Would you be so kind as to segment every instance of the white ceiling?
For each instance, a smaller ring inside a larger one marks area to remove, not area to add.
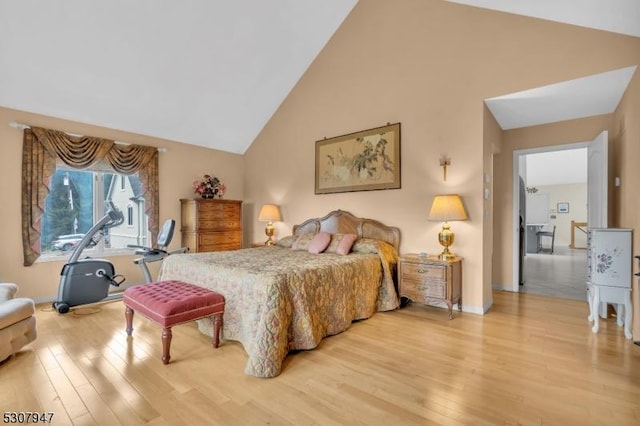
[[[611,113],[615,111],[637,67],[637,65],[621,69],[510,94],[484,100],[488,107],[503,130],[525,127]]]
[[[448,0],[452,2],[516,14],[534,17],[542,19],[623,34],[640,37],[640,1],[636,0]]]
[[[154,0],[113,0],[106,2],[79,0],[52,2],[36,0],[1,0],[0,5],[0,106],[209,147],[243,154],[354,6],[358,0],[191,0],[158,2]],[[623,33],[640,37],[640,0],[478,0],[457,2]],[[516,105],[507,103],[507,110]],[[564,119],[559,114],[554,120]],[[517,99],[519,109],[522,99]]]
[[[180,1],[130,0],[89,1],[85,0],[48,1],[34,0],[1,0],[0,5],[0,106],[16,109],[239,153],[246,150],[354,6],[358,0],[184,0]]]
[[[526,180],[527,186],[537,186],[567,184],[587,183],[587,168],[588,152],[587,148],[574,149],[536,153],[526,155]]]

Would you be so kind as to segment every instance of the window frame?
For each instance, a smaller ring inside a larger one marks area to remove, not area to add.
[[[93,225],[104,217],[105,207],[106,196],[104,181],[107,174],[119,177],[121,182],[127,182],[128,175],[121,174],[113,170],[106,170],[103,168],[90,168],[83,170],[74,169],[62,163],[58,163],[54,175],[60,171],[67,172],[69,171],[91,173],[93,184]],[[135,248],[125,247],[106,247],[105,238],[101,238],[99,242],[93,247],[88,247],[84,250],[93,256],[104,257],[106,258],[121,255],[129,255],[135,252]],[[42,252],[36,262],[40,262],[57,261],[69,258],[74,251],[63,252],[50,251]],[[126,206],[116,206],[122,209],[124,214],[128,215],[131,210],[130,218],[125,216],[126,223],[124,223],[120,226],[133,227],[133,223],[130,223],[129,218],[135,222],[134,217],[133,206],[130,201]],[[147,228],[138,239],[137,243],[141,241],[146,242],[149,238],[150,231]],[[146,222],[148,228],[148,219],[145,221],[146,215],[142,214],[139,218],[140,225],[143,226]],[[117,186],[119,192],[122,185],[120,182]],[[43,215],[43,218],[46,214],[46,209]]]

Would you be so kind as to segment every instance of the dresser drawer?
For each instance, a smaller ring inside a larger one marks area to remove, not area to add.
[[[209,232],[207,233],[200,233],[198,243],[199,241],[199,246],[215,245],[220,244],[241,244],[241,234],[238,232]]]
[[[207,205],[206,204],[198,206],[198,211],[199,218],[201,221],[206,220],[232,219],[239,216],[240,206],[236,204],[211,204]]]
[[[220,251],[237,250],[242,248],[240,243],[232,242],[228,242],[230,243],[226,243],[210,244],[200,245],[198,252],[209,252]]]
[[[401,291],[402,295],[414,301],[424,303],[430,298],[439,298],[441,299],[446,297],[446,286],[443,284],[434,284],[430,283],[405,281]]]
[[[199,222],[198,226],[198,230],[231,230],[240,229],[240,221],[231,219],[225,220],[226,219],[212,220],[209,219],[205,220],[204,219]]]
[[[446,267],[439,265],[423,264],[407,263],[403,263],[402,268],[402,279],[417,281],[422,281],[426,280],[431,281],[442,281],[446,280]]]

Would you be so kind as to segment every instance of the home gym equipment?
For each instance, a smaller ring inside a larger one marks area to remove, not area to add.
[[[175,220],[169,218],[163,225],[158,235],[156,246],[154,248],[136,245],[128,245],[129,248],[137,248],[136,254],[142,255],[142,257],[135,259],[134,263],[139,266],[143,274],[145,283],[150,283],[154,281],[147,264],[163,260],[166,257],[173,254],[185,253],[188,251],[188,247],[183,247],[169,252],[167,249],[172,239],[175,227]]]
[[[109,200],[107,214],[95,224],[85,235],[75,248],[68,261],[62,268],[57,299],[53,304],[53,309],[62,314],[67,313],[71,307],[98,302],[104,300],[112,300],[122,295],[108,296],[109,289],[111,285],[118,287],[126,279],[121,275],[116,275],[113,264],[106,260],[89,258],[79,259],[85,248],[95,246],[103,236],[105,230],[120,225],[124,220],[123,213]]]

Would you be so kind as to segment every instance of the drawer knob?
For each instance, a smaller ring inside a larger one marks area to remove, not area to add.
[[[417,272],[420,273],[425,273],[429,271],[425,269],[424,269],[418,269]]]

